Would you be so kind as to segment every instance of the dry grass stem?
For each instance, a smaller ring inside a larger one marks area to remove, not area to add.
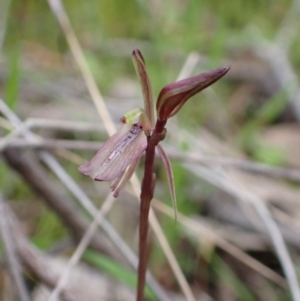
[[[296,169],[275,167],[243,159],[237,159],[225,157],[217,156],[213,156],[203,155],[198,153],[192,152],[182,152],[169,148],[168,151],[168,155],[174,159],[182,160],[180,161],[185,162],[192,162],[201,164],[207,166],[221,166],[225,168],[233,168],[247,171],[248,172],[260,174],[270,177],[275,178],[280,178],[297,182],[300,182],[300,171]]]
[[[89,92],[107,131],[110,136],[114,134],[116,130],[115,126],[111,117],[108,111],[102,96],[98,88],[94,78],[90,71],[89,67],[85,59],[83,52],[75,34],[72,27],[68,17],[62,4],[60,0],[47,0],[54,14],[59,22],[67,40],[74,58],[78,66],[86,84]]]
[[[50,257],[42,253],[32,246],[20,231],[20,225],[12,212],[9,207],[4,201],[0,199],[1,207],[0,214],[4,214],[5,216],[11,231],[12,237],[14,237],[15,242],[16,250],[22,261],[27,268],[34,273],[37,278],[50,287],[54,287],[58,280],[60,273],[57,269],[52,267],[52,261]],[[84,295],[78,288],[73,285],[67,287],[63,289],[62,294],[63,299],[71,301],[80,301],[84,300],[88,301],[91,300]],[[1,216],[1,220],[4,218]],[[31,298],[27,299],[31,301]]]
[[[97,230],[98,229],[98,225],[103,217],[106,215],[112,206],[115,200],[110,193],[106,198],[102,206],[98,211],[93,221],[90,225],[86,232],[83,236],[80,242],[77,246],[75,251],[69,260],[66,269],[62,273],[55,287],[49,296],[48,301],[56,301],[64,287],[67,283],[71,272],[80,260],[83,254]]]
[[[210,229],[201,224],[186,217],[181,214],[178,214],[178,222],[185,228],[190,230],[194,233],[196,237],[200,237],[206,239],[210,242],[216,245],[234,257],[242,262],[250,268],[282,287],[287,289],[287,283],[283,277],[276,273],[272,270],[250,256],[221,237],[216,234]],[[154,198],[153,203],[154,208],[172,218],[173,214],[171,208],[162,203],[158,200]]]
[[[0,193],[0,228],[2,239],[3,244],[11,276],[16,289],[16,292],[20,301],[30,301],[30,297],[22,274],[22,269],[16,250],[12,233],[11,234],[10,228],[8,223],[4,206],[5,203],[1,191]]]
[[[212,185],[221,189],[233,196],[238,200],[252,205],[263,223],[273,245],[276,253],[284,271],[294,301],[300,300],[300,292],[296,273],[292,261],[281,233],[278,227],[263,200],[250,191],[235,179],[233,179],[221,166],[210,166],[209,169],[204,166],[187,163],[183,165],[194,174]],[[182,137],[188,145],[193,145],[194,147],[193,151],[200,153],[208,151],[210,147],[201,143],[186,131],[183,131],[184,136]]]
[[[236,197],[239,200],[251,204],[255,209],[265,226],[276,253],[284,271],[294,301],[300,300],[300,292],[296,273],[295,269],[280,231],[277,225],[273,219],[267,207],[264,203],[264,201],[228,176],[225,171],[220,168],[212,168],[208,169],[204,167],[185,164],[189,169],[198,176],[202,178],[206,181]]]
[[[90,141],[71,140],[51,139],[43,139],[43,138],[36,140],[29,141],[25,139],[21,138],[15,138],[4,141],[0,141],[0,152],[7,148],[28,149],[61,149],[78,150],[93,151],[97,151],[101,147],[102,143]]]
[[[300,120],[300,96],[299,81],[297,76],[289,60],[288,54],[286,49],[280,45],[273,43],[268,42],[259,35],[259,31],[256,31],[256,38],[257,42],[254,48],[254,50],[257,56],[263,58],[267,62],[268,62],[271,68],[279,86],[279,89],[285,91],[290,103],[293,107],[296,116],[298,121]]]

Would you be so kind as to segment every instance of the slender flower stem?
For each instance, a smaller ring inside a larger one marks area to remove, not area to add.
[[[163,132],[165,128],[164,128],[167,122],[167,120],[163,120],[157,119],[155,128],[154,132],[154,136],[155,134],[159,134],[163,133]],[[162,140],[165,138],[161,139]],[[153,135],[152,136],[153,138]]]
[[[151,136],[147,137],[147,145],[145,158],[145,162],[144,177],[142,182],[141,193],[140,213],[139,236],[139,255],[138,276],[137,301],[144,301],[144,290],[146,274],[147,266],[147,247],[148,225],[149,212],[150,208],[150,203],[153,197],[155,185],[155,175],[153,171],[154,162],[155,154],[155,148],[158,143],[165,138],[164,126],[166,123],[166,121],[157,120],[156,126],[154,132]]]
[[[154,188],[155,184],[155,176],[153,172],[153,168],[155,151],[155,146],[148,142],[148,145],[146,151],[145,170],[142,185],[141,197],[140,212],[139,238],[139,255],[138,276],[138,280],[137,301],[141,301],[144,300],[144,290],[146,273],[147,265],[147,247],[148,225],[148,220],[151,200],[153,197]],[[149,136],[148,141],[151,140]]]

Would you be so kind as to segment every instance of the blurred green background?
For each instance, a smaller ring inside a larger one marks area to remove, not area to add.
[[[287,152],[292,143],[283,148],[285,132],[280,132],[279,143],[275,143],[265,132],[280,125],[298,124],[299,119],[287,92],[291,83],[280,85],[276,79],[281,74],[274,74],[268,60],[263,58],[269,54],[260,46],[266,44],[284,48],[291,68],[298,77],[300,62],[299,48],[300,40],[297,1],[254,0],[250,1],[232,0],[228,1],[208,0],[149,1],[137,0],[86,1],[64,0],[64,5],[93,75],[110,108],[118,112],[118,106],[126,106],[126,98],[130,99],[128,104],[140,105],[130,98],[140,98],[138,83],[131,59],[131,51],[138,47],[144,55],[155,97],[163,86],[175,80],[189,55],[196,52],[200,59],[192,73],[198,73],[224,65],[232,65],[228,75],[213,87],[218,99],[210,101],[211,94],[202,93],[194,97],[174,119],[174,124],[192,133],[204,127],[225,143],[232,146],[246,157],[252,160],[277,166],[300,167],[296,149],[292,154]],[[0,51],[0,95],[23,120],[32,117],[67,119],[75,121],[99,121],[85,88],[63,33],[47,2],[30,0],[0,0]],[[224,279],[225,286],[230,290],[230,299],[224,299],[221,295],[215,294],[215,300],[265,300],[258,287],[250,281],[246,285],[228,266],[228,261],[212,251],[211,259],[206,260],[204,255],[194,255],[200,253],[198,246],[176,227],[172,219],[161,218],[162,226],[190,283],[201,290],[210,293],[218,286],[215,279]],[[18,207],[20,202],[28,203],[24,213],[27,219],[31,239],[40,249],[47,249],[69,234],[55,214],[44,206],[23,182],[1,161],[0,166],[0,186],[3,193]],[[194,198],[205,199],[212,188],[201,183],[204,193],[200,198],[193,190],[200,183],[179,162],[173,161],[179,211],[187,215],[205,213],[202,203],[196,202]],[[174,279],[167,279],[162,270],[166,264],[160,249],[153,247],[151,266],[164,285],[172,290],[179,290]],[[158,162],[156,169],[161,182],[158,186],[159,196],[170,204],[169,196],[165,174]],[[100,140],[98,134],[64,134],[55,138]],[[74,164],[64,161],[64,165],[77,180],[88,184],[89,179],[82,180]],[[291,300],[287,291],[276,288],[276,294],[270,294],[273,300]],[[87,254],[87,260],[98,266],[93,256]],[[87,159],[91,158],[91,153],[77,152]],[[86,99],[79,106],[76,100],[82,97]],[[111,275],[114,268],[106,268],[101,267]],[[191,149],[184,142],[181,149]],[[269,284],[268,292],[272,291],[274,284]],[[138,94],[130,92],[131,85]],[[204,260],[207,268],[201,271]],[[171,136],[176,138],[176,133],[171,130]],[[6,134],[8,130],[1,130],[2,135]],[[115,102],[119,97],[122,103]],[[196,261],[197,256],[203,259]]]

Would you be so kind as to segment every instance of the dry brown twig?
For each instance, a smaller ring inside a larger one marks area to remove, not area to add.
[[[16,249],[19,256],[22,260],[25,265],[44,283],[51,287],[55,287],[56,284],[59,278],[60,272],[52,268],[50,259],[47,255],[43,254],[33,247],[23,235],[20,230],[20,226],[17,221],[14,215],[6,203],[0,198],[0,204],[1,208],[0,213],[1,214],[0,219],[1,220],[5,218],[10,229],[11,233],[14,238]],[[63,289],[62,294],[63,298],[70,301],[80,301],[84,300],[88,301],[84,293],[82,293],[78,288],[69,285],[68,287]],[[31,300],[29,299],[24,299],[22,300]]]
[[[80,211],[78,206],[66,194],[57,183],[50,179],[47,173],[33,154],[28,152],[26,153],[14,150],[3,152],[3,155],[9,165],[21,175],[26,183],[36,192],[43,197],[49,207],[57,213],[66,227],[72,232],[74,238],[79,241],[86,231],[89,225],[89,222]],[[97,233],[91,243],[91,247],[98,251],[111,256],[120,262],[122,259],[118,253],[101,233]]]
[[[22,270],[16,250],[15,241],[12,237],[14,237],[11,232],[11,230],[8,224],[8,219],[6,215],[5,204],[3,197],[0,191],[0,227],[2,239],[3,244],[7,261],[11,276],[15,285],[19,300],[24,301],[30,301],[30,297],[25,284],[22,274]]]
[[[239,183],[233,180],[220,168],[214,168],[208,169],[204,167],[196,167],[189,164],[184,165],[191,171],[213,185],[218,187],[236,197],[237,200],[251,204],[255,209],[262,222],[263,222],[274,247],[276,253],[281,264],[288,282],[289,287],[294,300],[300,300],[300,294],[296,272],[285,243],[281,234],[267,207],[262,200]]]
[[[284,278],[279,275],[269,268],[265,266],[238,248],[231,244],[221,237],[216,234],[210,229],[197,222],[190,219],[186,217],[179,213],[177,219],[180,224],[188,230],[192,231],[196,237],[201,237],[201,239],[206,239],[210,242],[216,245],[239,260],[250,268],[284,288],[287,288],[287,284]],[[153,201],[153,205],[156,209],[170,217],[172,217],[173,213],[171,208],[162,203],[158,200],[154,199]]]

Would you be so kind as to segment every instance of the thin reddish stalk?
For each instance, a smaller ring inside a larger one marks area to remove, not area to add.
[[[138,276],[137,301],[144,301],[144,291],[146,275],[147,265],[147,247],[148,225],[149,212],[150,208],[150,203],[153,197],[155,185],[155,175],[153,171],[155,154],[155,148],[158,143],[163,140],[165,135],[163,134],[166,121],[157,120],[156,126],[153,135],[147,138],[147,144],[145,162],[144,177],[142,182],[141,193],[140,213],[139,236],[139,255]]]

